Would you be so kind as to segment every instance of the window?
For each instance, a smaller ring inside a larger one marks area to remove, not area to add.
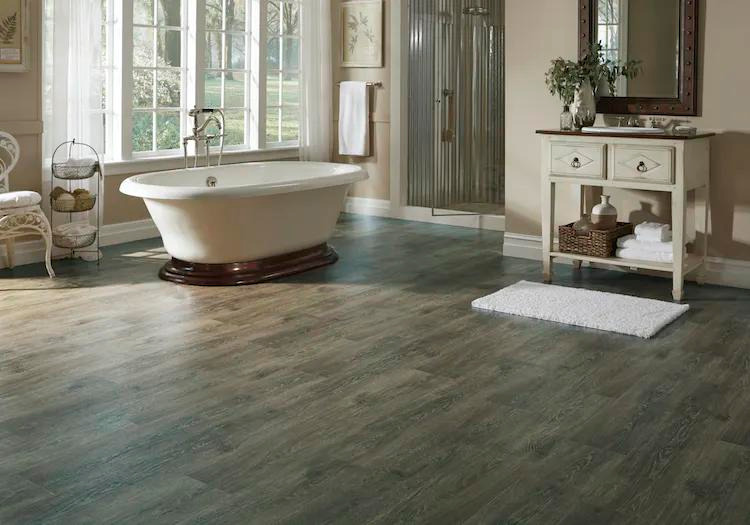
[[[179,149],[181,142],[181,122],[184,118],[185,108],[183,93],[183,53],[182,0],[135,0],[133,5],[132,100],[132,152],[144,152]]]
[[[187,112],[194,106],[222,109],[225,115],[225,150],[246,150],[295,145],[298,141],[299,115],[299,0],[101,0],[102,10],[101,33],[101,64],[96,67],[96,73],[101,79],[101,102],[91,111],[102,124],[102,143],[96,143],[109,161],[163,155],[179,155],[182,151],[182,138],[190,133],[194,122]],[[51,24],[45,24],[45,46],[53,45]],[[219,131],[209,128],[208,134]]]
[[[270,0],[267,7],[266,100],[266,144],[297,142],[299,134],[299,8],[297,0]]]
[[[113,131],[113,120],[114,109],[111,96],[107,95],[113,92],[114,69],[113,43],[114,33],[114,15],[112,2],[107,0],[101,0],[101,47],[100,60],[96,72],[96,77],[92,85],[100,86],[101,92],[99,99],[100,104],[91,111],[100,116],[102,127],[102,134],[101,141],[91,144],[104,156],[109,155],[108,143]]]
[[[607,59],[616,62],[627,60],[627,36],[628,0],[598,0],[598,39],[602,46],[602,51]],[[617,92],[623,96],[627,93],[627,78],[620,76],[617,80]]]
[[[606,57],[615,62],[619,60],[620,43],[619,36],[620,22],[620,9],[619,0],[599,0],[598,11],[598,37],[601,43]]]
[[[234,146],[248,143],[247,126],[249,119],[248,76],[248,53],[249,28],[245,0],[205,0],[205,26],[204,71],[203,82],[205,107],[218,108],[224,110],[226,129],[225,145]]]

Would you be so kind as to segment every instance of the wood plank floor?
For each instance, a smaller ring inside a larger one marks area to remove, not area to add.
[[[165,256],[158,239],[108,248],[102,266],[58,261],[59,279],[47,281],[39,264],[0,272],[0,523],[498,523],[511,524],[660,523],[750,523],[750,292],[730,288],[686,286],[691,311],[650,341],[556,324],[471,311],[470,300],[522,279],[541,280],[540,263],[500,256],[500,234],[343,214],[333,243],[342,257],[336,265],[269,284],[235,288],[185,287],[157,280],[156,273]],[[663,279],[559,266],[557,283],[668,299],[672,283]]]

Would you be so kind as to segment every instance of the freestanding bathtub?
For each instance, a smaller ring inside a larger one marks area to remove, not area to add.
[[[185,284],[206,285],[232,285],[257,283],[334,263],[339,257],[327,243],[333,231],[351,183],[369,178],[367,173],[356,165],[292,161],[239,164],[148,173],[127,178],[119,187],[122,193],[143,199],[161,235],[166,249],[172,259],[159,271],[160,278]]]

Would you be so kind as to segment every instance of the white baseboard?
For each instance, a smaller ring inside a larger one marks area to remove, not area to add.
[[[18,266],[40,262],[44,260],[45,248],[43,241],[40,239],[34,239],[21,242],[16,241],[14,255],[14,265]],[[4,241],[0,241],[0,269],[7,268],[7,260]]]
[[[106,225],[102,226],[101,238],[100,240],[101,246],[108,246],[152,238],[161,236],[152,219],[145,219],[136,221]]]
[[[706,282],[710,284],[750,289],[750,261],[716,257],[708,257],[706,268]],[[542,240],[540,236],[533,236],[506,232],[504,239],[503,254],[507,256],[542,261]],[[625,268],[608,266],[605,268],[617,271],[631,271]],[[663,273],[644,272],[650,275],[669,276]],[[693,280],[694,276],[688,274],[687,280]]]
[[[379,199],[356,197],[347,197],[345,204],[345,211],[348,213],[352,213],[382,217],[390,217],[390,201]]]
[[[512,257],[542,261],[542,244],[540,236],[536,236],[506,232],[504,236],[503,245],[503,255]]]
[[[142,220],[101,226],[100,246],[108,246],[152,238],[159,237],[159,233],[151,219]],[[42,262],[44,258],[45,246],[40,238],[15,243],[15,266]],[[4,243],[0,242],[0,269],[7,267],[7,260],[5,256]]]
[[[462,227],[475,228],[497,231],[505,231],[505,216],[460,214],[456,215],[457,212],[449,210],[438,210],[442,215],[432,215],[432,210],[428,208],[408,206],[402,208],[396,213],[392,212],[390,202],[386,200],[355,197],[350,197],[346,199],[345,211],[351,213],[407,220]]]

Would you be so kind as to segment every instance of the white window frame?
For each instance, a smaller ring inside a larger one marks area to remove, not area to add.
[[[133,0],[108,0],[108,10],[113,15],[106,20],[111,26],[107,44],[111,70],[108,80],[108,111],[112,111],[106,125],[112,129],[107,135],[107,153],[105,164],[113,168],[109,173],[124,174],[129,172],[128,165],[141,166],[147,165],[179,167],[184,163],[182,145],[177,149],[137,152],[133,151],[131,134],[134,113],[133,102]],[[231,163],[233,158],[243,162],[252,159],[252,153],[269,151],[270,153],[254,156],[266,160],[297,157],[298,141],[291,141],[266,144],[266,52],[267,32],[266,21],[268,0],[247,0],[245,12],[246,19],[245,64],[245,123],[244,144],[225,146],[226,160]],[[182,138],[192,132],[192,120],[186,114],[193,106],[206,107],[203,81],[205,72],[205,0],[183,0],[181,24],[183,35],[182,41],[180,131]],[[188,147],[188,156],[202,153],[191,142]],[[159,111],[158,107],[148,111]]]
[[[252,77],[251,43],[253,34],[251,0],[247,0],[245,11],[245,31],[230,30],[225,27],[225,18],[226,0],[220,0],[222,5],[222,29],[206,29],[204,13],[205,9],[205,0],[201,0],[198,12],[204,26],[197,34],[202,34],[204,38],[199,38],[196,46],[200,60],[196,68],[197,83],[200,87],[200,92],[196,94],[197,107],[208,107],[205,101],[205,86],[204,81],[206,73],[210,71],[219,72],[222,78],[220,90],[221,104],[217,107],[223,111],[227,110],[224,98],[225,93],[224,86],[224,77],[226,72],[242,72],[245,76],[243,108],[229,108],[228,111],[244,111],[244,132],[243,143],[238,145],[225,145],[224,150],[229,152],[246,150],[253,147],[251,127],[253,109],[251,105]],[[245,58],[244,69],[232,69],[224,62],[226,47],[226,34],[239,35],[244,35],[245,41]],[[205,36],[210,32],[219,33],[221,37],[220,59],[222,63],[219,68],[208,68],[204,62],[206,42]]]
[[[609,38],[606,34],[603,49],[606,57],[608,52],[615,51],[617,55],[617,61],[627,62],[628,58],[628,15],[629,11],[628,6],[628,0],[618,0],[618,18],[616,23],[609,18],[602,24],[597,17],[597,32],[598,38],[601,42],[602,38],[599,30],[602,26],[609,27],[617,26],[618,32],[618,39],[617,48],[609,48]],[[618,96],[624,96],[627,91],[627,78],[621,76],[616,80]]]
[[[262,137],[266,147],[287,147],[299,144],[299,138],[295,141],[285,141],[281,140],[268,145],[267,140],[267,111],[271,109],[276,110],[279,116],[278,125],[279,126],[278,135],[281,136],[282,118],[284,111],[284,107],[288,107],[283,100],[283,79],[285,73],[296,73],[300,78],[300,63],[297,64],[297,69],[289,69],[285,68],[284,54],[284,39],[296,39],[301,47],[300,35],[285,35],[283,24],[283,11],[279,12],[279,35],[273,35],[279,39],[279,58],[280,68],[276,70],[272,70],[279,76],[279,90],[280,100],[278,104],[269,105],[267,100],[263,100],[263,112],[264,112]],[[266,60],[263,60],[264,66],[263,76],[264,94],[266,90],[268,70],[266,64]],[[301,9],[299,0],[277,0],[282,6],[285,4],[294,4]],[[263,0],[263,4],[267,9],[268,0]],[[268,35],[265,35],[264,42],[268,42]],[[266,15],[261,19],[266,21]],[[297,107],[299,116],[299,101]],[[267,29],[267,24],[263,24]]]

